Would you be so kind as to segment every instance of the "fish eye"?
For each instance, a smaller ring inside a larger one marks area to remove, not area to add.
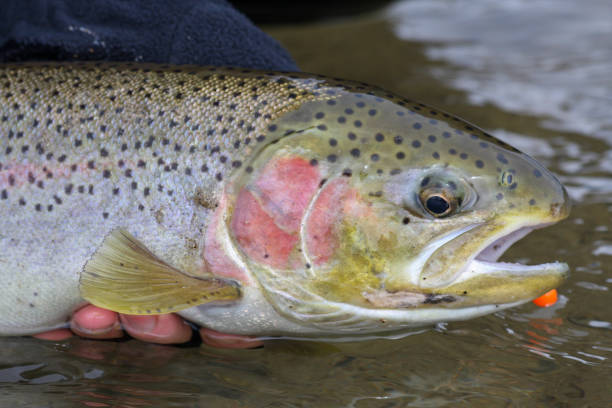
[[[402,209],[400,213],[403,217],[407,213],[422,219],[439,219],[451,217],[472,208],[478,200],[478,194],[475,188],[464,174],[457,170],[444,168],[440,169],[436,168],[422,173],[418,176],[396,184],[390,184],[386,189],[390,201],[399,205]]]
[[[458,202],[457,197],[453,196],[450,192],[442,189],[437,189],[429,189],[423,190],[419,196],[422,207],[431,215],[437,218],[441,218],[446,217],[454,213],[458,207]]]
[[[477,201],[477,195],[473,188],[465,178],[455,172],[447,170],[437,170],[426,174],[419,180],[418,189],[415,193],[412,210],[416,210],[425,216],[439,219],[449,217],[456,214],[460,211],[471,207]]]

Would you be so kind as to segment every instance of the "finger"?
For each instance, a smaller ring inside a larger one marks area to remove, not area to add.
[[[264,343],[260,340],[248,336],[222,333],[206,328],[200,328],[200,334],[203,342],[208,345],[214,347],[232,349],[245,349],[262,347]]]
[[[150,316],[130,315],[121,314],[120,319],[124,329],[133,337],[143,341],[161,344],[168,344],[185,343],[191,339],[192,333],[190,326],[185,323],[179,316],[172,314]]]
[[[73,314],[71,321],[71,330],[76,334],[82,337],[97,339],[110,339],[123,337],[124,334],[120,325],[117,313],[91,305],[87,305]]]
[[[66,329],[57,329],[49,331],[33,335],[33,337],[44,340],[57,341],[64,340],[73,336],[73,334],[70,330]]]

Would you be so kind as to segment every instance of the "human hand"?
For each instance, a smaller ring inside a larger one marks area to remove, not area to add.
[[[74,313],[70,322],[70,329],[57,329],[37,334],[33,336],[40,339],[57,341],[66,339],[75,335],[92,339],[107,339],[120,338],[124,336],[124,330],[132,337],[143,341],[161,344],[177,344],[184,343],[190,340],[192,335],[191,327],[179,316],[175,314],[169,314],[149,316],[126,315],[114,312],[91,305],[86,305]],[[198,331],[204,343],[213,347],[237,349],[252,348],[264,345],[262,341],[246,336],[221,333],[207,328],[202,328]]]

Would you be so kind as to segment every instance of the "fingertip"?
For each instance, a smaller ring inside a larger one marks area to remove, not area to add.
[[[120,315],[120,319],[125,330],[133,337],[143,341],[161,344],[178,344],[187,342],[191,339],[192,333],[191,328],[179,316],[172,314],[145,316],[133,315]]]
[[[91,305],[87,305],[74,313],[71,322],[71,330],[76,334],[82,337],[96,339],[106,339],[119,338],[123,336],[123,332],[121,329],[117,313]]]
[[[231,349],[248,349],[261,347],[265,344],[262,341],[252,337],[241,335],[230,334],[218,332],[207,328],[200,328],[200,334],[203,342],[208,345],[213,347]]]
[[[114,325],[118,320],[117,313],[109,310],[104,309],[91,305],[87,305],[73,314],[72,319],[72,323],[75,324],[81,328],[92,331],[105,330]]]

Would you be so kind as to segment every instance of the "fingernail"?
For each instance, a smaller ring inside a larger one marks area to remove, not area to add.
[[[117,324],[112,325],[107,327],[99,328],[87,328],[80,325],[76,322],[72,322],[70,326],[72,330],[78,333],[95,336],[105,334],[111,331],[111,330],[119,328]]]
[[[150,332],[156,327],[157,323],[157,316],[126,315],[121,315],[121,320],[124,326],[128,329],[141,332]]]

